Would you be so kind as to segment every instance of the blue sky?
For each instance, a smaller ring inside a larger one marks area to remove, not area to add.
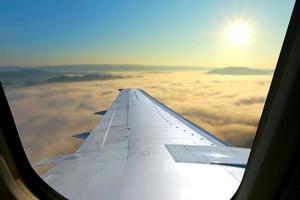
[[[88,0],[84,1],[72,0],[55,0],[43,1],[33,0],[21,1],[10,0],[4,1],[0,0],[0,65],[41,65],[64,64],[99,64],[103,63],[120,64],[140,64],[210,66],[233,66],[237,65],[273,68],[276,63],[294,4],[294,1],[282,0],[237,1],[231,0],[226,1],[216,0],[205,1],[195,0],[125,0]],[[227,42],[223,34],[228,24],[239,18],[243,23],[250,24],[252,32],[250,40],[243,45],[238,47]]]

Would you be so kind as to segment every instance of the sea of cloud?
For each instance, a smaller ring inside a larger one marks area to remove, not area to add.
[[[234,76],[230,75],[211,75],[197,71],[193,72],[177,72],[161,73],[131,72],[117,73],[123,75],[131,75],[127,78],[121,79],[78,82],[49,84],[27,87],[6,87],[5,91],[24,147],[30,162],[34,163],[40,159],[73,153],[83,141],[70,137],[75,134],[93,129],[101,117],[93,115],[94,112],[107,109],[111,104],[118,94],[118,88],[127,88],[132,87],[141,88],[168,106],[218,137],[235,146],[251,147],[270,84],[272,76],[268,75],[263,76],[249,75]],[[40,167],[36,169],[39,174],[43,173],[47,168]]]

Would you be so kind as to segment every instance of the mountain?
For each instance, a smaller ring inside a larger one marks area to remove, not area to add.
[[[72,72],[74,73],[60,72],[48,71],[43,69],[37,68],[29,68],[27,69],[16,70],[8,71],[0,71],[0,80],[2,84],[8,86],[8,85],[13,86],[31,86],[35,85],[52,83],[75,82],[83,81],[104,80],[126,78],[130,76],[113,75],[106,73],[86,73]]]
[[[209,74],[214,74],[231,75],[272,75],[274,71],[273,70],[263,69],[259,69],[244,67],[227,67],[225,68],[220,68],[211,70],[206,73]]]
[[[51,77],[57,76],[59,73],[46,71],[46,70],[35,69],[29,68],[30,69],[26,69],[7,71],[0,71],[0,78],[1,82],[5,85],[8,85],[21,84],[28,81],[37,82],[44,81],[50,78]]]
[[[59,82],[74,82],[85,81],[102,80],[108,80],[112,79],[125,78],[122,76],[107,74],[98,74],[92,73],[94,74],[87,74],[81,75],[69,76],[65,75],[53,77],[48,79],[46,82],[50,83]]]

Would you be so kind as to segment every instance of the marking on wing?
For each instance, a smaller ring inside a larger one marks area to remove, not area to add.
[[[135,91],[136,90],[133,91],[137,101],[138,97]]]
[[[54,175],[51,174],[45,178],[44,177],[44,181],[45,181]]]
[[[108,127],[106,131],[103,139],[99,150],[103,149],[107,136],[110,128],[115,114],[117,109],[116,108],[112,114]]]

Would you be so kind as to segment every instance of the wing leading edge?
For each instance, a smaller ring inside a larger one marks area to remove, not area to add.
[[[136,89],[122,89],[110,108],[105,113],[103,118],[90,133],[84,142],[74,154],[70,155],[72,159],[60,159],[58,165],[43,175],[43,179],[51,186],[69,199],[147,199],[230,199],[239,186],[249,154],[249,149],[235,148],[229,146],[214,136],[178,114],[158,101],[142,90]]]

